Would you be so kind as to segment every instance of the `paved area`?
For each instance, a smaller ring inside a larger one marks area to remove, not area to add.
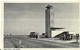
[[[21,48],[79,48],[79,44],[73,44],[73,43],[60,43],[60,40],[55,40],[55,39],[44,39],[44,38],[43,39],[35,39],[34,37],[33,39],[17,39],[17,41],[15,45],[20,45],[18,47],[23,46]],[[14,44],[11,43],[10,41],[9,42],[7,42],[8,40],[5,40],[5,43],[4,44],[5,44],[5,48],[11,48],[12,47],[12,49]],[[14,41],[15,44],[15,40],[11,40]],[[16,39],[16,38],[13,38]],[[15,48],[15,46],[14,47]],[[20,42],[19,41],[20,41]],[[7,44],[8,43],[8,44]],[[10,44],[9,44],[10,43]]]
[[[70,40],[61,40],[54,38],[39,38],[38,40],[50,41],[54,42],[63,43],[69,43],[76,42],[76,39]],[[80,40],[79,41],[80,43]]]
[[[4,42],[4,48],[14,48],[13,42],[12,44],[11,41],[9,39],[5,39]]]

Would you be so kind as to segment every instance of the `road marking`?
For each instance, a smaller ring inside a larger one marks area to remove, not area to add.
[[[20,39],[19,42],[20,46],[22,43]]]

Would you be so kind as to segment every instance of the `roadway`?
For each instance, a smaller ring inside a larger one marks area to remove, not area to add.
[[[67,44],[55,42],[47,41],[36,39],[18,39],[18,41],[21,41],[21,45],[25,47],[23,48],[78,48],[80,46],[72,44]],[[15,47],[15,46],[14,45],[14,47]]]

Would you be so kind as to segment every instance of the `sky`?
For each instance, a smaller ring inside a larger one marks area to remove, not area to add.
[[[51,12],[51,16],[55,19],[54,20],[53,26],[56,27],[66,28],[62,30],[68,31],[72,31],[78,33],[80,32],[79,29],[79,4],[77,3],[4,3],[4,34],[10,34],[10,33],[14,35],[29,35],[31,31],[32,32],[39,32],[37,33],[41,34],[45,32],[45,12],[46,8],[45,8],[48,4],[54,7],[51,9],[52,14]]]

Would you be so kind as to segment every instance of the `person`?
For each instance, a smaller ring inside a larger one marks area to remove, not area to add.
[[[36,35],[36,40],[38,37],[38,35]]]
[[[76,34],[76,42],[78,43],[79,38],[79,34]]]

